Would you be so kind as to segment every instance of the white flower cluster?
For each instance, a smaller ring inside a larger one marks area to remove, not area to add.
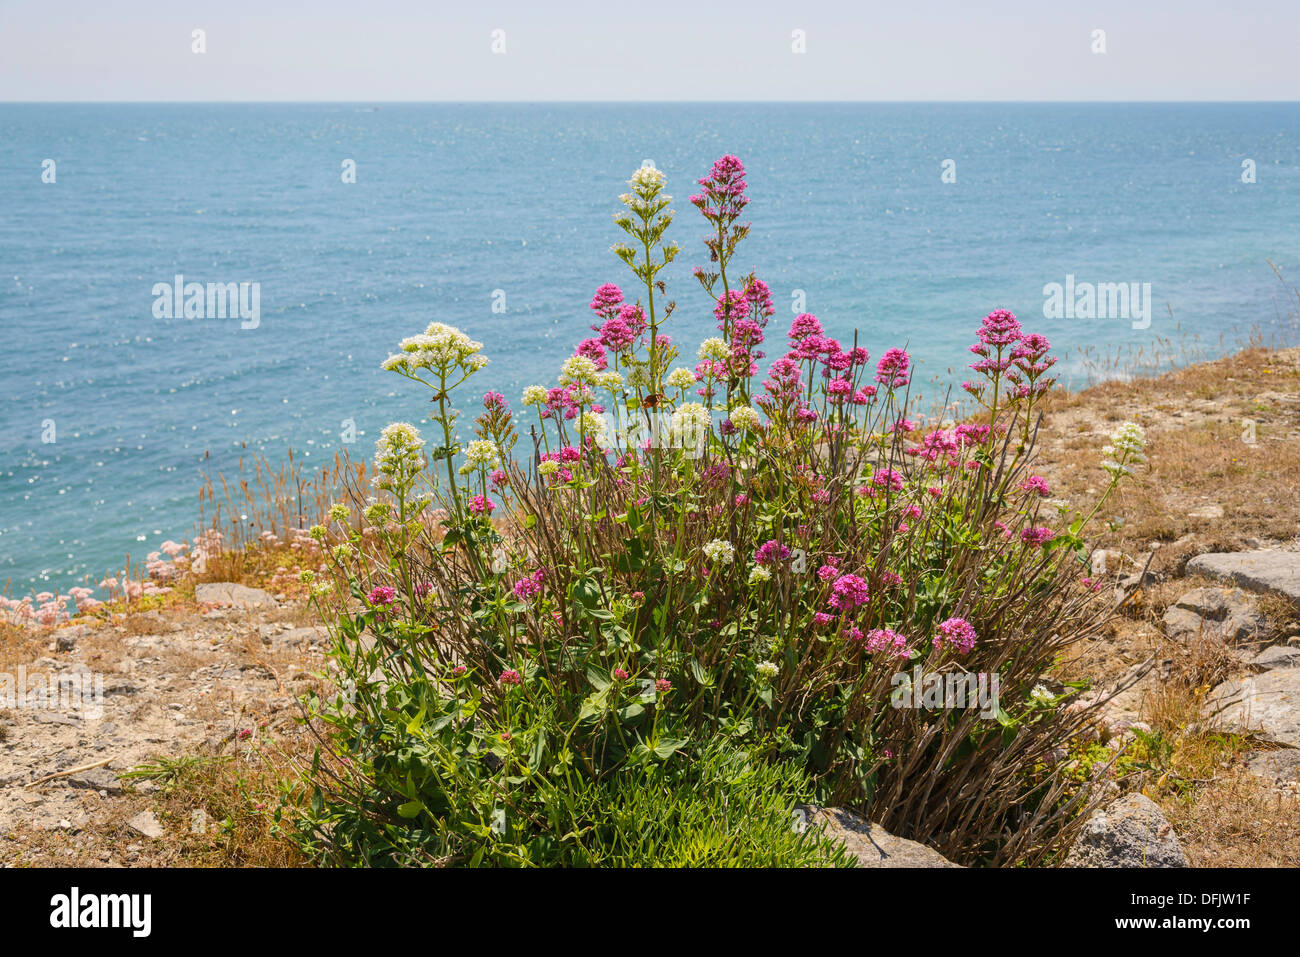
[[[730,419],[733,425],[742,430],[751,431],[759,427],[760,420],[758,411],[747,405],[739,405],[732,408],[730,412]]]
[[[566,386],[577,383],[586,384],[596,384],[598,371],[594,361],[585,356],[578,355],[568,358],[562,365],[559,380],[560,384]]]
[[[757,665],[756,670],[759,676],[764,680],[771,681],[779,672],[779,667],[774,662],[768,661],[763,661]]]
[[[726,360],[729,354],[728,346],[722,338],[712,337],[702,341],[697,354],[699,359],[717,362]]]
[[[735,552],[734,546],[730,542],[720,539],[715,539],[705,544],[702,549],[705,556],[713,563],[726,565],[733,563]]]
[[[390,356],[381,366],[388,371],[411,372],[416,369],[430,369],[444,372],[452,368],[460,367],[467,373],[476,372],[488,364],[488,359],[481,355],[482,343],[472,340],[457,328],[438,322],[429,324],[424,334],[406,338],[399,343],[400,353]]]
[[[667,376],[666,381],[667,385],[672,388],[684,391],[693,387],[696,381],[694,372],[687,368],[684,367],[675,369]]]
[[[628,181],[628,185],[640,190],[647,191],[662,187],[666,181],[664,174],[654,166],[642,166],[636,170]]]
[[[523,391],[522,401],[524,406],[528,406],[544,404],[547,399],[547,392],[546,388],[540,385],[531,385],[526,387]]]
[[[684,444],[696,445],[700,436],[711,428],[711,417],[707,408],[699,403],[685,403],[675,410],[670,419],[670,434],[674,441]]]
[[[486,440],[473,440],[468,443],[465,452],[465,462],[459,470],[460,474],[469,474],[480,469],[493,469],[500,465],[500,456],[494,443]]]
[[[751,569],[748,579],[749,584],[757,584],[770,581],[772,577],[772,573],[767,567],[760,565],[754,565]]]
[[[604,416],[598,415],[591,412],[583,412],[579,419],[580,431],[585,436],[591,436],[598,448],[605,448],[608,444],[608,424]]]
[[[418,470],[422,466],[421,455],[424,443],[418,430],[410,423],[399,422],[391,424],[384,428],[376,445],[376,466],[383,475],[393,475],[403,470],[408,471]]]
[[[1145,435],[1141,427],[1135,423],[1129,422],[1120,426],[1111,437],[1111,444],[1104,447],[1101,451],[1106,458],[1102,462],[1102,467],[1116,479],[1132,474],[1131,465],[1145,463]]]

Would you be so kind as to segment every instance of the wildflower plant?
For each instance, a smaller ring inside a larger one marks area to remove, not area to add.
[[[1083,535],[1100,502],[1086,512],[1043,514],[1049,485],[1032,471],[1040,404],[1052,385],[1050,343],[998,309],[978,326],[969,392],[980,410],[964,423],[922,430],[907,417],[913,360],[903,348],[888,348],[873,365],[867,348],[830,338],[815,315],[799,314],[768,359],[772,295],[756,274],[738,272],[748,200],[743,163],[728,155],[714,163],[691,202],[705,218],[708,265],[694,272],[713,302],[718,334],[699,345],[695,367],[671,367],[679,352],[662,330],[672,313],[663,272],[680,250],[664,236],[673,219],[661,171],[637,169],[615,222],[628,238],[613,249],[635,278],[637,297],[608,282],[590,300],[595,322],[551,383],[526,387],[519,418],[500,393],[486,393],[471,442],[457,443],[449,394],[486,365],[479,342],[440,322],[406,341],[384,367],[431,388],[437,446],[427,450],[414,425],[390,425],[378,445],[376,499],[388,508],[328,531],[335,596],[319,600],[333,627],[337,696],[309,701],[324,747],[303,779],[311,795],[305,840],[348,859],[534,863],[597,858],[598,812],[575,799],[626,775],[680,782],[720,747],[743,762],[794,768],[819,802],[857,807],[899,834],[932,843],[960,862],[1043,860],[1076,822],[1080,801],[1053,760],[1092,717],[1043,685],[1067,646],[1100,625],[1092,590],[1080,582],[1088,552]],[[893,707],[894,676],[918,668],[925,672],[998,674],[1001,697],[994,721],[968,710]],[[1106,454],[1110,491],[1142,461],[1142,435],[1135,425],[1119,430]]]

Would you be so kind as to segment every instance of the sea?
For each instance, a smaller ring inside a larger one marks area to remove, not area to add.
[[[873,351],[904,345],[935,395],[961,378],[976,325],[993,308],[1006,308],[1053,341],[1063,381],[1078,387],[1097,377],[1230,352],[1254,336],[1275,345],[1296,341],[1296,297],[1286,287],[1300,276],[1300,109],[1295,103],[485,104],[0,104],[0,585],[13,597],[98,580],[171,540],[193,537],[203,482],[257,456],[325,465],[340,451],[365,458],[385,423],[426,417],[429,394],[379,366],[399,340],[438,320],[481,340],[491,363],[455,395],[468,411],[491,389],[516,403],[525,384],[549,384],[594,319],[587,306],[597,285],[613,281],[634,297],[636,281],[609,248],[623,237],[612,220],[631,173],[650,162],[666,174],[680,254],[661,276],[676,307],[666,330],[688,355],[714,331],[711,304],[690,271],[707,263],[703,220],[688,199],[718,156],[737,154],[748,169],[751,231],[732,267],[769,283],[777,311],[768,329],[769,357],[780,353],[787,323],[798,311],[816,313],[830,334]],[[161,301],[175,282],[242,284],[244,313],[191,318]],[[1085,288],[1105,290],[1098,308],[1072,308]]]

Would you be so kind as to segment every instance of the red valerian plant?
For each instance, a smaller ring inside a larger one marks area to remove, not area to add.
[[[774,312],[769,288],[752,273],[738,277],[734,259],[748,231],[745,167],[732,155],[714,163],[692,202],[706,219],[709,265],[694,272],[714,302],[717,331],[687,364],[662,328],[674,309],[660,274],[679,252],[663,238],[672,218],[663,173],[647,165],[634,173],[616,222],[630,240],[614,247],[639,284],[635,296],[608,282],[591,298],[592,332],[563,364],[555,383],[524,389],[525,424],[499,393],[487,392],[470,441],[460,444],[448,395],[487,365],[479,342],[440,322],[405,340],[384,366],[433,390],[433,448],[413,424],[392,424],[378,442],[375,498],[355,524],[347,505],[315,537],[332,542],[332,581],[317,582],[317,599],[334,627],[339,696],[312,705],[328,747],[311,772],[316,833],[335,845],[420,849],[439,860],[554,861],[556,828],[583,835],[565,795],[622,775],[689,769],[712,743],[742,749],[749,760],[798,766],[820,801],[858,807],[891,830],[934,845],[959,862],[1037,862],[1055,852],[1085,797],[1069,794],[1056,765],[1092,715],[1043,686],[1065,648],[1098,626],[1091,590],[1080,580],[1087,513],[1047,504],[1048,484],[1032,473],[1038,404],[1052,386],[1050,344],[1003,309],[988,314],[977,329],[973,418],[925,431],[907,417],[913,358],[895,346],[873,363],[868,349],[831,338],[815,315],[797,315],[763,375]],[[1140,429],[1117,434],[1105,497],[1142,456]],[[970,677],[994,698],[955,706],[951,690]]]

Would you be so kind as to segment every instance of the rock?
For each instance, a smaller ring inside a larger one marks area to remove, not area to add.
[[[1224,518],[1224,509],[1220,506],[1211,504],[1191,510],[1186,514],[1190,518],[1204,520],[1214,520]]]
[[[805,815],[809,827],[821,827],[829,837],[839,840],[862,867],[875,868],[909,867],[914,868],[955,868],[960,866],[948,860],[936,851],[919,843],[894,836],[883,828],[850,811],[837,808],[820,809],[809,806],[799,806],[795,809]]]
[[[1167,635],[1177,638],[1205,633],[1218,635],[1230,642],[1260,639],[1268,629],[1267,619],[1255,606],[1252,600],[1240,589],[1198,588],[1186,593],[1167,609],[1164,618],[1164,630]]]
[[[297,627],[289,629],[276,636],[274,640],[277,647],[288,647],[317,646],[322,644],[328,640],[328,633],[325,628],[318,626],[314,627]]]
[[[1279,667],[1258,675],[1227,681],[1213,689],[1207,698],[1206,707],[1230,731],[1258,730],[1271,740],[1294,747],[1300,747],[1300,667]]]
[[[73,787],[106,792],[112,794],[118,794],[122,793],[122,788],[115,774],[103,767],[99,767],[70,776],[66,780]]]
[[[266,591],[236,583],[226,582],[198,584],[195,588],[195,597],[199,603],[231,606],[238,608],[249,608],[263,606],[275,606],[275,600]]]
[[[1233,582],[1251,590],[1273,592],[1300,604],[1300,552],[1290,552],[1270,549],[1229,553],[1207,553],[1194,558],[1187,564],[1187,571]]]
[[[133,830],[147,837],[155,839],[161,838],[164,834],[164,829],[153,813],[149,811],[143,811],[136,815],[128,822],[128,826]]]
[[[1291,748],[1272,751],[1252,751],[1245,755],[1246,767],[1251,773],[1277,784],[1300,781],[1300,750]]]
[[[1249,663],[1255,666],[1267,669],[1283,667],[1300,667],[1300,647],[1285,645],[1275,645],[1266,649],[1251,659]]]
[[[1065,867],[1186,867],[1188,863],[1175,832],[1156,804],[1142,794],[1130,794],[1093,813],[1086,823],[1066,858]]]

